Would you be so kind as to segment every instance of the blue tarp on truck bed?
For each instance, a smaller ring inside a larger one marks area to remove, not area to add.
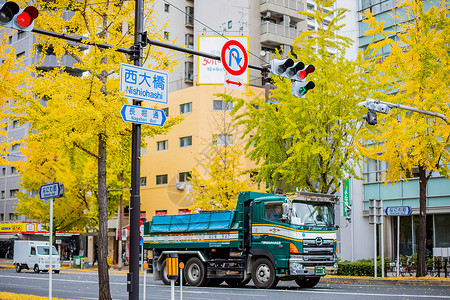
[[[231,229],[232,222],[235,211],[224,211],[222,212],[208,212],[196,214],[166,216],[154,216],[151,224],[150,233],[177,232],[202,231],[219,230],[226,230]]]

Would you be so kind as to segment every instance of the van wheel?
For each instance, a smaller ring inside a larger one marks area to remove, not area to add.
[[[264,288],[262,289],[272,288],[276,286],[278,282],[278,278],[277,278],[275,273],[275,269],[272,263],[269,259],[265,258],[260,258],[256,260],[253,266],[252,271],[251,277],[253,282],[257,288]]]
[[[296,279],[295,282],[302,288],[311,288],[315,286],[319,283],[320,279],[320,277],[304,277],[306,278]]]
[[[59,274],[60,272],[60,270],[55,270],[54,272],[55,274]]]
[[[20,265],[21,264],[16,264],[16,268],[15,268],[17,273],[20,273],[22,269]]]
[[[186,281],[190,286],[203,286],[205,283],[207,278],[206,275],[206,269],[204,265],[200,259],[196,257],[193,257],[188,260],[184,269],[184,274],[183,274]]]
[[[34,267],[34,272],[38,274],[40,273],[39,266],[36,264]]]

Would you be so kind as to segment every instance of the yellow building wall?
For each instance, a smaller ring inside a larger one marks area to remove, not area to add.
[[[220,85],[201,85],[176,91],[169,94],[169,106],[158,105],[159,108],[169,107],[169,118],[180,114],[180,104],[192,102],[192,112],[184,114],[184,120],[173,128],[168,134],[146,139],[147,147],[142,153],[141,160],[141,177],[146,177],[146,186],[141,186],[141,211],[145,211],[147,219],[151,219],[156,211],[167,211],[167,214],[178,214],[180,209],[188,209],[187,198],[187,190],[177,190],[176,185],[179,172],[190,172],[194,166],[205,175],[205,170],[200,169],[199,160],[203,158],[199,154],[206,149],[207,143],[211,143],[213,133],[217,131],[217,120],[223,119],[223,111],[213,111],[213,100],[223,100],[219,97],[213,95],[219,93],[225,93],[231,96],[251,100],[244,92],[228,89]],[[179,148],[179,137],[192,136],[192,146]],[[156,185],[156,175],[168,174],[168,185]],[[233,142],[245,146],[245,142],[241,138],[242,127],[233,136]],[[168,140],[168,149],[163,151],[157,151],[157,141]],[[264,88],[249,87],[257,97],[264,97]],[[242,161],[244,170],[254,166],[253,162],[245,158],[243,153]],[[232,119],[227,115],[226,122]]]

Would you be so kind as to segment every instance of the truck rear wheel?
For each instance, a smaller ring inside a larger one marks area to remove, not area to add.
[[[275,273],[275,269],[272,263],[269,259],[265,258],[260,258],[256,260],[253,266],[252,271],[251,277],[253,282],[257,288],[272,288],[276,286],[278,282],[278,278],[277,278]]]
[[[17,273],[20,273],[22,269],[20,264],[16,264],[16,268],[15,268]]]
[[[188,260],[184,269],[184,278],[189,286],[203,286],[206,280],[206,269],[204,265],[199,258],[195,257],[193,257]]]
[[[295,281],[300,287],[305,288],[311,288],[315,286],[319,283],[320,279],[320,277],[304,277],[306,278],[296,279]]]

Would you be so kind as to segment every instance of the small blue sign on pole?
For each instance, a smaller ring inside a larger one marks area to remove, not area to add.
[[[166,116],[163,110],[143,107],[141,106],[135,106],[126,104],[122,107],[121,111],[121,115],[124,121],[127,122],[142,124],[158,126],[163,126],[166,120]]]
[[[128,98],[145,101],[150,101],[164,104],[168,104],[168,74],[164,72],[152,70],[137,66],[122,63],[120,70],[120,90],[125,92],[124,96]]]
[[[409,216],[411,213],[411,207],[409,206],[394,206],[392,207],[387,207],[385,210],[386,215],[389,216]]]
[[[41,199],[46,199],[55,198],[63,196],[64,192],[64,185],[61,183],[52,183],[50,184],[43,185],[40,187],[39,194]]]

